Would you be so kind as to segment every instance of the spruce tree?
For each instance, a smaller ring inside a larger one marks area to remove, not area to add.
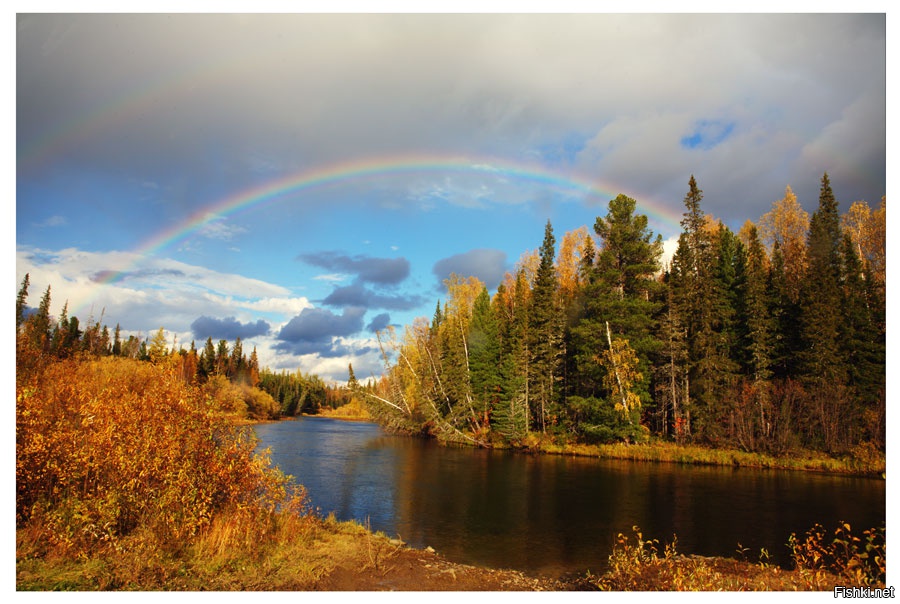
[[[500,402],[501,376],[499,372],[500,350],[498,327],[492,309],[488,289],[484,288],[474,302],[472,318],[469,328],[469,358],[471,389],[474,397],[476,411],[485,416],[482,425],[487,425],[489,416],[493,408]]]
[[[528,344],[531,357],[529,395],[534,404],[531,407],[536,425],[545,433],[551,415],[555,410],[557,397],[556,384],[558,378],[562,332],[562,323],[556,302],[557,285],[554,265],[555,249],[555,239],[549,219],[545,228],[544,238],[540,250],[540,262],[536,273],[529,316]]]
[[[849,384],[855,389],[861,407],[874,407],[884,394],[885,386],[885,376],[884,339],[877,328],[871,273],[865,269],[849,236],[844,236],[842,248],[843,270],[842,312],[843,316],[840,334],[841,356],[848,368]]]
[[[714,272],[716,265],[712,239],[705,225],[705,214],[701,207],[703,193],[698,187],[695,179],[692,175],[689,181],[689,190],[684,200],[686,210],[681,222],[683,229],[673,261],[671,285],[673,289],[673,301],[678,315],[683,318],[686,330],[689,356],[689,399],[684,402],[684,416],[690,423],[684,430],[695,436],[701,435],[708,438],[714,425],[717,399],[716,367],[719,336],[716,332],[714,309]]]
[[[26,273],[19,290],[17,294],[16,305],[16,327],[17,333],[25,321],[25,312],[27,304],[29,281],[29,274]]]
[[[32,315],[29,319],[29,324],[30,340],[33,347],[38,350],[45,351],[49,348],[51,318],[50,314],[51,296],[51,288],[49,284],[41,299],[37,312]]]
[[[843,384],[846,378],[845,365],[841,358],[840,342],[841,320],[841,260],[840,249],[841,237],[838,205],[835,199],[826,173],[822,178],[818,208],[811,217],[808,241],[809,265],[801,290],[801,334],[803,346],[800,356],[803,374],[808,381],[825,380]]]

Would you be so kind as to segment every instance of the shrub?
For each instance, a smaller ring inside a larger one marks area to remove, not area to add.
[[[885,537],[885,528],[864,530],[862,538],[852,534],[851,526],[847,523],[841,522],[833,533],[834,537],[830,538],[826,530],[819,524],[808,530],[803,540],[798,539],[796,534],[792,534],[788,542],[797,569],[812,588],[819,588],[833,584],[829,575],[837,575],[841,580],[843,585],[856,586],[883,586],[886,578]]]
[[[93,360],[63,360],[17,373],[16,396],[16,526],[40,533],[45,548],[71,554],[87,553],[101,546],[119,547],[125,538],[145,531],[159,546],[177,548],[209,527],[215,515],[226,512],[265,518],[290,499],[287,478],[256,453],[251,430],[234,426],[210,406],[197,389],[185,384],[171,367],[109,357]]]

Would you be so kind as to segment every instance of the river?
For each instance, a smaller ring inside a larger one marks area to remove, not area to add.
[[[273,463],[306,487],[313,505],[323,514],[332,513],[340,520],[354,519],[420,549],[429,545],[452,561],[498,568],[509,568],[551,576],[603,570],[618,533],[632,534],[632,526],[639,526],[645,537],[669,541],[677,534],[677,548],[680,553],[734,557],[740,543],[754,562],[765,547],[774,563],[789,563],[788,538],[793,531],[800,535],[817,523],[832,531],[840,520],[849,522],[857,535],[864,529],[885,523],[885,480],[801,472],[603,460],[440,446],[430,441],[387,434],[376,424],[317,418],[302,419],[257,425],[255,429],[263,447],[271,448]]]

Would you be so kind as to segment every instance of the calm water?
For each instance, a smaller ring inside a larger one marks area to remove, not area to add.
[[[668,542],[675,533],[681,553],[734,556],[739,543],[751,549],[751,559],[755,561],[761,547],[767,549],[775,562],[787,563],[788,551],[784,545],[792,531],[801,534],[818,522],[831,531],[841,520],[849,522],[857,534],[863,527],[880,526],[885,520],[885,482],[881,480],[830,476],[807,473],[628,462],[551,456],[534,456],[498,451],[443,447],[424,440],[387,435],[377,425],[318,418],[308,418],[255,426],[264,447],[271,447],[273,462],[307,488],[314,506],[341,519],[355,519],[417,547],[431,546],[452,561],[554,575],[603,569],[618,532],[631,535],[631,526],[639,525],[645,536]]]

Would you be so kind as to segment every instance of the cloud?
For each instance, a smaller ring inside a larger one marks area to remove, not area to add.
[[[377,308],[391,310],[410,310],[420,306],[424,301],[424,297],[417,295],[390,295],[376,292],[366,288],[362,283],[358,282],[348,286],[336,288],[321,302],[326,305],[337,307],[356,307]]]
[[[884,14],[390,15],[40,15],[17,17],[17,142],[25,151],[91,115],[97,132],[111,136],[72,136],[55,146],[77,167],[106,166],[109,173],[120,169],[138,182],[168,183],[171,172],[186,182],[171,201],[196,207],[208,195],[191,187],[196,176],[213,176],[225,191],[258,184],[260,171],[282,174],[298,167],[420,150],[437,155],[472,156],[472,164],[491,165],[484,156],[522,161],[538,157],[551,166],[571,166],[599,181],[630,185],[638,195],[680,202],[688,175],[697,170],[696,145],[733,166],[744,165],[748,173],[726,184],[758,184],[726,191],[728,204],[752,206],[751,216],[767,211],[771,195],[753,195],[800,185],[805,160],[794,167],[798,147],[826,130],[839,115],[848,118],[824,140],[829,166],[810,148],[815,173],[873,172],[855,183],[856,196],[876,200],[884,193],[885,149],[878,139],[857,170],[857,158],[841,150],[885,129],[885,110],[848,111],[862,97],[884,99],[886,30]],[[477,206],[533,197],[517,189],[506,192],[485,170],[477,179],[438,176],[409,183],[410,194],[385,194],[401,206],[425,199]],[[90,90],[99,108],[151,93],[153,101],[140,104],[140,119],[116,121],[123,112],[100,112],[82,102],[77,90]],[[697,125],[710,118],[735,128],[724,142],[732,143],[740,129],[765,134],[752,145],[714,144],[719,134]],[[22,154],[22,170],[42,165],[39,155]],[[605,131],[601,158],[589,142]],[[616,57],[615,61],[584,61],[585,57]],[[746,161],[761,154],[771,161]],[[225,73],[209,70],[227,64]]]
[[[246,228],[240,226],[227,224],[224,219],[217,219],[204,223],[199,230],[199,234],[207,238],[225,241],[231,241],[238,234],[246,232]]]
[[[282,327],[276,337],[277,342],[274,347],[277,350],[298,355],[315,354],[337,356],[346,352],[346,345],[337,340],[355,334],[363,330],[363,318],[366,312],[364,308],[352,307],[345,309],[340,316],[326,309],[316,308],[305,309]]]
[[[233,317],[228,317],[221,319],[205,316],[200,316],[191,323],[191,332],[197,340],[205,340],[210,337],[216,340],[223,339],[231,341],[237,338],[248,339],[253,337],[267,335],[270,330],[270,325],[261,319],[254,323],[242,324]]]
[[[58,312],[67,301],[69,314],[84,320],[91,314],[97,320],[101,314],[110,325],[121,324],[124,329],[148,332],[163,326],[172,331],[183,333],[190,329],[190,324],[197,316],[232,316],[245,323],[251,318],[240,316],[242,309],[291,315],[311,305],[306,299],[289,297],[289,289],[263,281],[172,260],[144,257],[128,252],[90,252],[73,248],[58,250],[19,246],[16,252],[16,272],[19,283],[27,272],[32,285],[29,292],[43,292],[49,284],[52,289],[53,312]]]
[[[366,331],[373,333],[383,330],[390,324],[390,315],[387,313],[382,313],[375,316],[366,327]]]
[[[110,280],[114,280],[118,282],[123,282],[131,280],[143,280],[167,277],[183,278],[187,275],[183,270],[171,268],[143,268],[145,269],[129,270],[118,272],[111,270],[102,270],[91,275],[90,279],[95,282],[100,283]]]
[[[298,314],[307,308],[311,308],[312,305],[306,297],[269,297],[250,301],[235,301],[233,302],[237,307],[264,312],[270,312],[286,314]]]
[[[376,258],[363,255],[349,256],[327,251],[300,255],[298,259],[308,264],[329,270],[354,275],[362,282],[383,285],[393,285],[398,284],[405,280],[410,274],[410,262],[404,258]]]
[[[687,149],[696,149],[709,150],[717,146],[729,137],[733,131],[735,126],[735,121],[709,120],[699,120],[693,127],[691,134],[682,137],[680,142],[681,146]]]
[[[506,254],[502,251],[494,249],[475,249],[470,251],[445,258],[438,261],[434,264],[432,271],[437,278],[440,287],[445,288],[443,282],[452,272],[463,277],[474,276],[483,281],[488,289],[495,289],[502,280],[507,268]]]
[[[54,215],[41,222],[35,224],[36,227],[41,228],[62,226],[68,223],[65,217],[60,215]]]

